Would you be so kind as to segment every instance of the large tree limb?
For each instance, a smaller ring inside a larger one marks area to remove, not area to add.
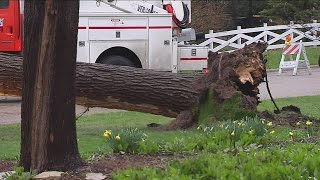
[[[99,64],[77,63],[76,88],[77,104],[89,107],[100,107],[138,111],[164,115],[172,117],[176,117],[178,113],[192,106],[197,101],[198,91],[192,87],[193,83],[193,76],[168,73],[133,68]],[[22,58],[17,56],[7,55],[0,55],[0,92],[10,95],[21,96],[22,62]]]
[[[209,74],[196,76],[177,74],[125,67],[97,64],[93,64],[77,63],[76,80],[76,88],[77,104],[92,107],[100,107],[130,110],[159,114],[171,117],[175,117],[183,111],[191,111],[194,116],[201,111],[197,108],[208,96],[208,92],[212,91],[214,101],[221,105],[226,101],[236,95],[241,94],[241,106],[248,110],[255,111],[258,101],[258,86],[265,76],[265,68],[263,63],[262,52],[266,49],[266,44],[254,44],[240,50],[230,53],[209,53],[209,58],[208,62]],[[21,78],[22,74],[21,61],[21,57],[14,56],[0,55],[0,92],[13,95],[21,95]],[[187,117],[184,113],[183,117]]]

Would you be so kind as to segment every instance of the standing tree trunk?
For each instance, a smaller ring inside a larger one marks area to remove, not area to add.
[[[75,79],[76,51],[79,10],[79,1],[62,1],[48,0],[44,1],[32,0],[25,0],[25,30],[23,72],[23,83],[21,120],[21,151],[20,164],[27,170],[35,170],[37,171],[65,169],[78,164],[81,162],[78,150],[76,134],[75,115],[75,89],[74,85]]]

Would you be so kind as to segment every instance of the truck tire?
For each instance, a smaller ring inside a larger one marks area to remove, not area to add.
[[[127,58],[122,56],[116,55],[112,55],[110,56],[104,57],[100,62],[100,63],[105,64],[117,65],[122,66],[126,66],[135,67],[134,63]]]

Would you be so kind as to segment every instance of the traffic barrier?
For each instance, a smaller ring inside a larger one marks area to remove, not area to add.
[[[306,52],[305,48],[302,43],[302,41],[299,42],[301,43],[290,44],[292,43],[286,43],[285,47],[283,48],[282,57],[280,61],[279,68],[279,75],[281,74],[283,69],[293,69],[293,75],[297,75],[298,66],[300,68],[307,68],[309,75],[311,74],[310,67]],[[293,56],[294,55],[296,55],[296,59],[294,61]],[[300,58],[302,53],[303,57],[302,61]],[[289,60],[286,60],[287,57],[289,57]]]

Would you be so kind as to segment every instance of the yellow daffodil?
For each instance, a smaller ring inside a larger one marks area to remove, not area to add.
[[[298,126],[302,125],[301,124],[299,120],[296,124]]]
[[[271,135],[275,134],[275,130],[273,130],[271,131],[270,132]]]
[[[261,121],[264,125],[266,120],[263,118],[262,117]]]
[[[219,127],[222,128],[225,126],[222,124],[221,123]]]
[[[115,138],[116,140],[120,140],[121,139],[119,135],[118,134]]]
[[[292,136],[294,135],[293,132],[289,132],[289,135]]]
[[[312,124],[312,122],[311,121],[307,121],[306,124],[307,126],[311,126]]]
[[[235,132],[233,131],[231,134],[231,136],[235,136]]]
[[[104,137],[109,138],[111,135],[111,131],[105,130],[105,131],[103,135]]]
[[[269,125],[269,127],[273,125],[272,122],[268,122],[267,125],[268,127]]]
[[[254,130],[250,130],[248,133],[251,135],[254,135],[255,133],[255,131]]]

